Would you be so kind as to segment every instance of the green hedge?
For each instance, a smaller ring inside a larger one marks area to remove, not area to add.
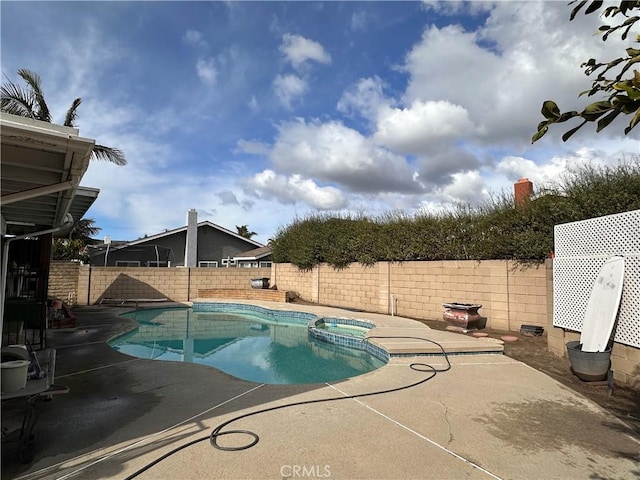
[[[635,158],[612,167],[584,167],[570,172],[554,184],[543,186],[535,198],[520,208],[514,208],[513,195],[504,194],[485,204],[474,206],[458,206],[441,213],[408,215],[401,212],[393,212],[375,217],[360,215],[319,213],[296,219],[290,225],[280,228],[272,242],[274,262],[291,263],[306,271],[323,262],[340,269],[353,262],[370,265],[380,261],[398,262],[420,260],[466,260],[511,259],[524,263],[544,261],[553,250],[553,225],[632,210],[640,209],[640,160]]]

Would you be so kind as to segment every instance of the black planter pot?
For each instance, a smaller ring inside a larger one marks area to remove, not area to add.
[[[604,352],[582,352],[582,346],[579,341],[569,341],[566,345],[568,355],[572,370],[575,375],[582,380],[589,382],[606,380],[611,364],[610,360],[611,352],[611,348],[606,349]]]

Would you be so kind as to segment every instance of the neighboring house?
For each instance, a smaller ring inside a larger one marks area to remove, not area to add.
[[[91,262],[94,266],[164,267],[220,267],[235,266],[235,256],[249,250],[253,251],[258,247],[264,247],[260,243],[241,236],[209,221],[197,222],[196,210],[190,210],[188,214],[188,225],[129,242],[113,241],[109,244],[98,244],[89,246]]]
[[[272,266],[272,250],[270,246],[264,246],[262,247],[237,254],[231,261],[233,262],[231,266],[235,266],[243,268],[267,268]]]
[[[1,156],[0,181],[1,200],[0,204],[2,260],[0,315],[2,319],[2,345],[27,341],[34,345],[44,346],[47,317],[48,284],[52,239],[55,235],[66,235],[76,222],[81,219],[97,197],[100,190],[78,186],[88,167],[95,140],[80,137],[77,129],[8,114],[0,112]]]

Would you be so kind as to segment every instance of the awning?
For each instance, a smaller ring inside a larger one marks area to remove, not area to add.
[[[77,129],[8,114],[0,113],[1,156],[0,183],[0,206],[3,235],[21,235],[57,227],[64,224],[68,214],[72,214],[74,222],[80,220],[97,197],[99,190],[78,186],[88,166],[95,140],[79,137]]]

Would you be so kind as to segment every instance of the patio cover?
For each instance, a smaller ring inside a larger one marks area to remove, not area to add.
[[[17,239],[62,231],[69,228],[83,216],[97,197],[99,190],[78,186],[87,169],[95,140],[80,137],[77,129],[8,114],[0,112],[0,167],[0,232],[2,239],[2,271],[0,289],[2,296],[0,316],[0,325],[4,308],[4,289],[7,272],[7,259],[10,242]]]
[[[67,215],[71,211],[80,217],[73,219],[77,222],[97,197],[97,189],[82,189],[78,192],[80,181],[87,169],[95,141],[87,138],[80,137],[76,128],[67,127],[2,113],[0,113],[0,121],[2,169],[0,171],[0,204],[2,211],[2,235],[20,235],[57,227],[66,223]],[[75,200],[77,192],[79,198]]]

